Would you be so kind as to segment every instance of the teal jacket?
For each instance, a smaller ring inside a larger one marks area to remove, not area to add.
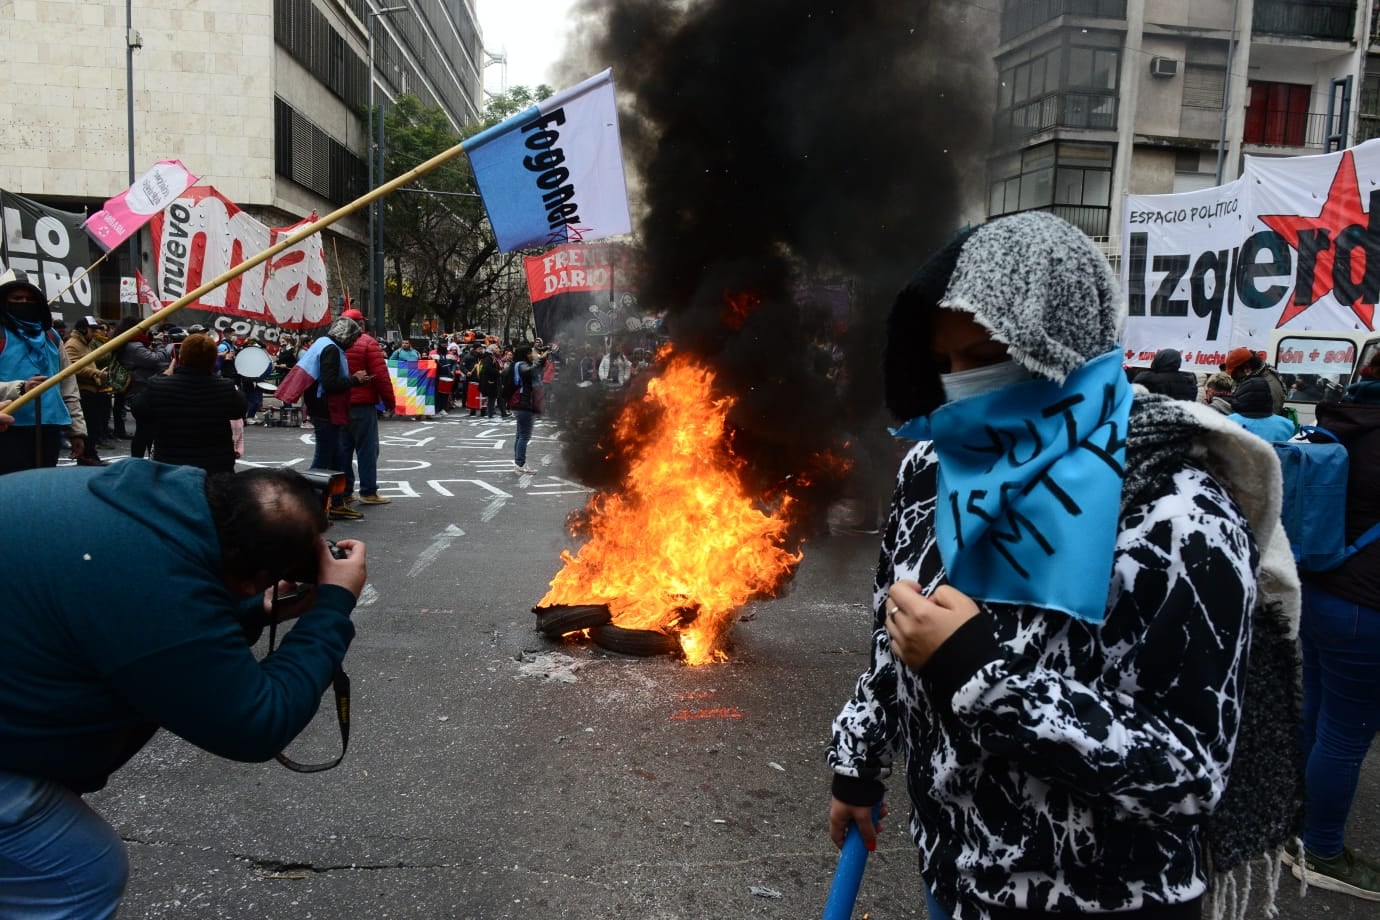
[[[6,560],[0,612],[0,770],[59,781],[79,793],[98,789],[162,727],[214,754],[240,761],[263,762],[284,748],[311,720],[353,637],[353,594],[338,586],[321,587],[316,606],[296,621],[273,655],[259,662],[250,648],[262,624],[261,598],[247,602],[231,594],[221,581],[221,552],[204,495],[204,471],[134,459],[107,468],[43,469],[0,476],[0,559]]]

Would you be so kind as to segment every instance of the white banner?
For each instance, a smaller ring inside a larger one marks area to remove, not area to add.
[[[1123,232],[1122,278],[1129,308],[1125,356],[1128,364],[1146,365],[1160,348],[1175,348],[1183,354],[1185,370],[1214,371],[1231,348],[1243,345],[1264,353],[1274,329],[1325,331],[1374,331],[1375,304],[1380,294],[1380,224],[1372,230],[1371,190],[1380,184],[1380,139],[1338,153],[1294,158],[1247,157],[1243,177],[1228,185],[1179,195],[1127,196]]]
[[[612,72],[608,70],[559,93],[463,142],[501,251],[505,252],[575,241],[590,241],[631,231]]]

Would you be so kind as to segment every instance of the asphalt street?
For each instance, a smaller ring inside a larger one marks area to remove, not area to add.
[[[383,421],[380,490],[392,504],[364,507],[365,521],[337,522],[329,535],[362,539],[369,545],[369,583],[354,616],[359,631],[346,664],[353,681],[353,734],[345,764],[329,772],[299,776],[275,764],[228,763],[162,732],[91,801],[127,841],[132,870],[122,918],[688,918],[820,916],[837,856],[825,829],[829,774],[823,759],[831,720],[867,661],[870,586],[878,536],[824,536],[806,543],[804,561],[782,596],[746,607],[733,631],[729,662],[693,669],[669,659],[629,659],[591,646],[550,643],[534,631],[532,608],[560,566],[559,552],[576,548],[562,524],[591,494],[563,474],[555,427],[541,419],[529,452],[530,476],[512,472],[513,423],[461,417]],[[854,917],[925,917],[914,850],[904,831],[904,792],[896,785],[878,852],[870,859]],[[313,453],[309,429],[251,427],[246,431],[247,463],[306,469]],[[1356,920],[1380,916],[1377,905],[1314,889],[1303,901],[1286,871],[1281,917]],[[1380,856],[1380,767],[1371,756],[1353,814],[1351,846]],[[289,753],[300,762],[330,759],[340,744],[329,705]],[[138,589],[159,599],[155,562]]]

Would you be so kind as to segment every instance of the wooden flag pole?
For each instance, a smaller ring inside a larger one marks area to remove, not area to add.
[[[274,245],[189,292],[87,354],[18,397],[0,410],[10,413],[34,399],[64,379],[121,347],[141,332],[150,329],[184,307],[238,276],[400,187],[440,166],[462,152],[461,144],[457,144],[407,172],[374,189],[312,224],[293,233]]]
[[[109,256],[110,252],[106,251],[94,262],[90,265],[82,269],[66,286],[47,302],[47,306],[51,307],[69,290],[74,287],[83,278],[102,263]]]

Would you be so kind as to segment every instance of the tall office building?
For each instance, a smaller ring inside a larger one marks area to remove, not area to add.
[[[371,69],[379,105],[406,91],[443,110],[456,128],[477,118],[482,108],[482,43],[472,0],[244,0],[231,4],[216,0],[26,0],[4,5],[5,80],[0,81],[0,110],[7,142],[0,145],[0,188],[70,211],[92,210],[128,186],[131,144],[136,176],[160,159],[175,158],[265,224],[284,227],[313,212],[327,213],[366,192],[370,143],[367,120]],[[335,225],[332,236],[344,278],[337,277],[336,259],[329,257],[332,291],[360,291],[363,284],[366,219],[362,212]],[[132,272],[123,246],[100,271],[100,311],[118,315],[118,278]],[[127,47],[133,45],[133,137],[127,129]],[[374,67],[367,60],[373,26]],[[380,15],[369,14],[386,7],[403,7]]]

